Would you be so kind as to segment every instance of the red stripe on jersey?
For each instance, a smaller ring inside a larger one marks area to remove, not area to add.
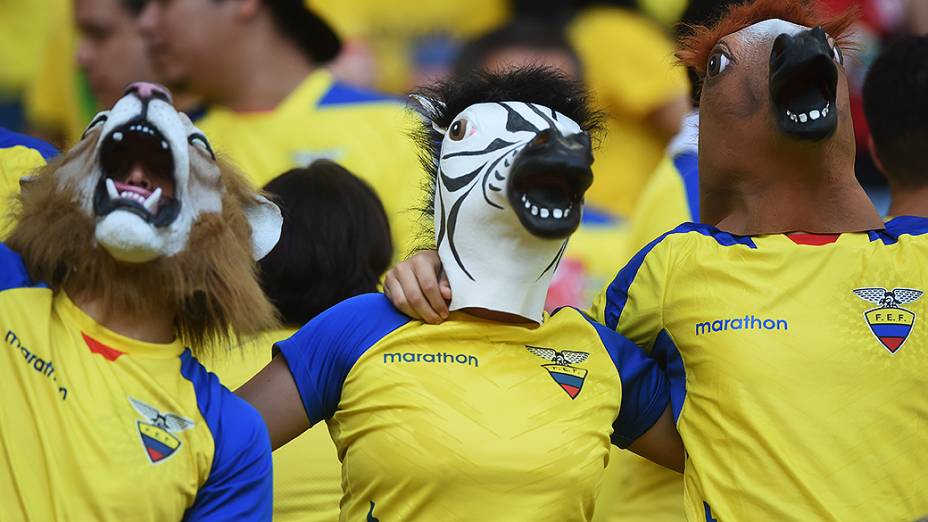
[[[796,244],[818,246],[833,243],[837,240],[840,234],[825,234],[803,233],[791,233],[786,235]]]
[[[90,337],[82,332],[81,334],[85,342],[88,346],[91,352],[100,354],[105,358],[113,362],[125,353],[109,347]]]

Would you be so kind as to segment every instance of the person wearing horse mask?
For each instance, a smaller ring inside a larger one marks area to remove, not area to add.
[[[611,442],[678,470],[684,454],[671,420],[667,382],[660,368],[633,344],[570,307],[549,315],[542,312],[548,284],[570,236],[579,224],[583,195],[592,182],[590,132],[596,130],[596,116],[588,109],[582,89],[548,69],[532,68],[455,78],[417,96],[427,118],[419,135],[432,185],[427,206],[435,243],[457,289],[450,319],[439,327],[413,320],[396,310],[382,294],[368,294],[349,299],[321,314],[290,338],[276,343],[277,357],[238,392],[265,416],[276,448],[321,420],[327,422],[343,465],[342,519],[353,520],[590,520]]]
[[[705,225],[683,224],[644,247],[594,302],[594,316],[647,350],[668,369],[674,416],[687,450],[683,503],[688,520],[912,520],[928,512],[928,497],[922,480],[928,465],[928,403],[921,392],[928,387],[928,331],[917,318],[928,311],[922,295],[928,285],[928,219],[904,215],[883,223],[853,175],[854,145],[842,46],[852,17],[824,18],[800,1],[762,0],[733,7],[713,26],[699,28],[682,43],[678,57],[702,76],[699,140],[700,210]],[[395,300],[401,291],[407,305],[419,286],[396,284],[396,276],[386,282]],[[413,271],[418,279],[437,281],[434,266]]]

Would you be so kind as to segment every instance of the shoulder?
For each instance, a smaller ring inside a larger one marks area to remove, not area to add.
[[[46,162],[58,154],[57,149],[51,145],[39,139],[29,136],[11,131],[7,129],[0,127],[0,149],[10,149],[16,147],[23,147],[37,152]]]
[[[757,247],[751,236],[741,236],[722,231],[710,225],[688,222],[679,225],[673,229],[662,234],[640,249],[631,259],[623,270],[629,270],[636,271],[647,258],[670,250],[671,244],[674,248],[706,243],[726,247],[744,247],[753,249]]]
[[[588,333],[592,337],[598,340],[612,359],[614,363],[618,366],[618,362],[626,351],[631,350],[640,351],[636,344],[624,336],[602,324],[596,321],[586,313],[573,307],[567,306],[559,308],[552,313],[552,316],[557,316],[560,318],[566,316],[580,324]]]
[[[321,109],[326,108],[340,108],[364,106],[370,107],[380,105],[397,106],[402,107],[401,101],[397,98],[381,93],[344,84],[336,81],[332,83],[322,96],[317,103],[317,107]]]
[[[345,345],[369,347],[394,330],[412,320],[397,310],[382,293],[370,293],[356,296],[345,300],[330,308],[305,325],[286,341],[304,339],[310,335],[317,340],[321,338],[327,338]]]
[[[0,291],[18,288],[41,286],[32,281],[29,275],[21,255],[2,243],[0,243]]]
[[[889,244],[897,242],[904,236],[910,236],[924,240],[928,240],[928,218],[916,216],[898,216],[885,223],[885,232],[881,231],[870,232],[872,240],[878,239],[882,239],[884,243]]]
[[[218,453],[221,447],[232,447],[244,450],[257,439],[264,438],[267,434],[264,423],[258,412],[249,404],[226,388],[215,374],[210,372],[193,356],[189,350],[185,350],[181,357],[181,375],[192,383],[198,408],[213,435]]]

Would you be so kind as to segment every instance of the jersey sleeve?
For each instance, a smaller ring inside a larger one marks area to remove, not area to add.
[[[330,417],[335,413],[340,399],[342,386],[350,370],[361,356],[371,347],[393,331],[410,321],[408,317],[396,310],[383,294],[365,294],[345,300],[319,315],[286,340],[278,342],[275,347],[285,359],[295,382],[311,425]]]
[[[672,250],[665,239],[673,232],[668,232],[651,241],[634,256],[617,274],[613,281],[606,286],[594,301],[590,314],[595,320],[620,333],[649,352],[659,333],[663,328],[663,302],[671,261]]]
[[[213,436],[214,446],[213,462],[207,479],[198,491],[193,505],[186,511],[184,518],[185,522],[208,521],[270,521],[272,517],[273,499],[272,463],[270,438],[263,420],[255,409],[221,385],[215,375],[207,372],[187,350],[182,356],[181,370],[184,377],[192,382],[197,398],[198,407]]]
[[[41,286],[45,285],[34,283],[29,275],[21,256],[4,244],[0,242],[0,291],[18,288]]]
[[[625,449],[653,426],[663,413],[670,401],[669,383],[657,361],[649,357],[631,341],[584,315],[584,317],[596,331],[610,356],[618,372],[621,384],[621,401],[618,415],[613,424],[612,444]]]

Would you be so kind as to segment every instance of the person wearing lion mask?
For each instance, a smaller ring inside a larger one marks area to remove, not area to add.
[[[272,501],[271,460],[268,433],[258,413],[222,386],[193,356],[203,347],[235,344],[229,335],[248,335],[275,326],[274,312],[255,279],[255,260],[267,253],[279,239],[281,220],[278,208],[249,188],[242,178],[215,157],[205,136],[171,105],[170,94],[160,86],[136,82],[110,111],[96,115],[80,143],[25,181],[13,209],[15,223],[5,245],[0,244],[0,331],[5,349],[0,352],[0,379],[6,383],[0,417],[0,490],[4,514],[15,519],[252,520],[270,520]]]

